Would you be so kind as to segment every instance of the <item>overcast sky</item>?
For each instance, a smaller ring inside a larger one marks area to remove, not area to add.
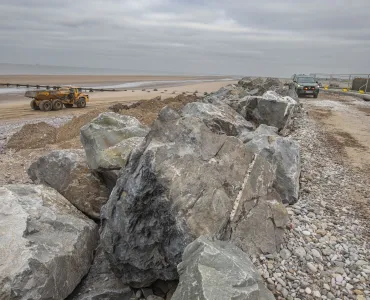
[[[322,72],[327,73],[370,73],[370,0],[257,0],[253,1],[241,0],[97,0],[0,0],[0,63],[40,64],[108,68],[138,71],[198,74],[223,74],[277,76],[289,76],[294,73]]]

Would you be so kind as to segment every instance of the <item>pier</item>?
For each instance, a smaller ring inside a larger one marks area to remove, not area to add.
[[[47,85],[24,84],[12,83],[0,83],[0,87],[14,87],[21,88],[19,87],[32,88],[40,89],[43,88],[49,90],[51,89],[56,90],[62,87],[67,87],[67,86]],[[103,92],[114,91],[118,91],[117,89],[101,88],[83,87],[77,87],[83,91],[88,92],[93,92],[98,91]]]

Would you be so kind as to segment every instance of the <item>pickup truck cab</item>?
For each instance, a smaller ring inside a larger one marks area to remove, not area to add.
[[[318,82],[313,77],[304,75],[294,75],[293,77],[293,81],[298,97],[306,96],[307,95],[311,95],[315,98],[317,98],[319,93],[320,88]]]

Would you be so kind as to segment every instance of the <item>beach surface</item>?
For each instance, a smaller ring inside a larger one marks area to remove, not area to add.
[[[13,88],[9,93],[5,93],[5,89],[0,95],[0,106],[1,112],[0,119],[0,123],[43,118],[71,116],[81,115],[95,109],[103,109],[115,103],[128,103],[137,101],[151,99],[160,95],[163,99],[181,94],[192,94],[196,92],[199,95],[216,91],[222,87],[237,82],[226,77],[191,77],[163,76],[104,76],[56,75],[52,76],[40,75],[4,75],[0,77],[0,82],[38,84],[73,85],[80,86],[84,85],[95,86],[117,86],[127,83],[132,83],[132,87],[120,91],[104,92],[94,92],[88,93],[90,100],[85,109],[73,108],[47,112],[37,111],[33,111],[30,106],[31,99],[24,97],[24,90]]]

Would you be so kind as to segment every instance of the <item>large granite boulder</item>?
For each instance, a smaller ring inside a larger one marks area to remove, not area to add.
[[[134,294],[130,287],[122,282],[111,270],[109,263],[104,254],[100,245],[97,249],[92,266],[89,271],[88,275],[84,278],[80,284],[66,300],[130,300],[135,299]]]
[[[129,155],[132,149],[138,145],[146,135],[149,129],[143,125],[135,118],[131,116],[123,115],[111,112],[107,112],[101,114],[96,118],[81,128],[81,142],[85,150],[88,164],[91,169],[99,171],[112,170],[119,170],[124,166]]]
[[[262,78],[254,78],[254,79],[250,77],[243,77],[242,79],[238,81],[238,85],[244,88],[244,89],[251,90],[262,87],[264,82],[264,79]]]
[[[255,129],[253,124],[246,120],[228,105],[215,105],[207,103],[195,102],[186,105],[182,110],[182,116],[191,116],[199,118],[212,130],[221,133],[231,136],[239,136],[246,132],[250,132]]]
[[[254,122],[257,126],[261,124],[277,127],[279,131],[286,130],[292,126],[292,122],[299,105],[293,98],[287,96],[283,97],[272,91],[268,91],[262,95],[264,96],[247,96],[243,98],[239,98],[238,96],[230,96],[225,98],[221,101],[214,97],[208,97],[202,101],[204,101],[215,105],[226,104],[233,108],[237,112],[247,120]]]
[[[98,177],[92,173],[87,164],[84,150],[79,149],[73,150],[55,150],[44,156],[40,157],[37,161],[32,164],[28,170],[28,174],[33,181],[38,184],[42,183],[50,186],[55,189],[65,197],[69,201],[81,211],[90,217],[95,219],[99,219],[101,206],[108,200],[109,194],[108,190]]]
[[[180,278],[179,284],[171,300],[186,300],[190,299],[207,300],[231,300],[238,299],[261,300],[275,300],[273,294],[265,287],[262,279],[258,272],[248,257],[248,255],[231,243],[211,239],[204,236],[201,236],[186,247],[183,256],[183,260],[178,266],[178,271]]]
[[[239,139],[209,127],[199,118],[188,116],[179,117],[177,113],[165,108],[161,112],[143,143],[133,151],[107,203],[102,209],[102,227],[101,236],[103,245],[116,275],[121,277],[123,281],[135,286],[146,286],[157,279],[170,280],[178,278],[176,267],[180,261],[184,248],[197,237],[204,234],[210,234],[226,240],[236,241],[242,248],[254,253],[276,251],[282,237],[287,218],[286,211],[277,192],[273,188],[277,166],[271,158],[272,154],[268,150],[256,152],[252,149],[248,149]]]
[[[99,239],[97,225],[79,211],[68,201],[54,189],[40,185],[7,185],[0,188],[0,254],[1,258],[0,271],[0,299],[64,299],[71,293],[88,271],[91,265],[93,253]]]
[[[278,128],[272,126],[264,125],[266,124],[262,124],[258,126],[256,130],[248,132],[244,132],[239,136],[238,137],[242,142],[246,143],[250,141],[256,137],[265,136],[278,136]]]
[[[267,91],[271,90],[273,91],[282,89],[284,85],[283,84],[278,78],[256,78],[254,79],[250,77],[244,77],[238,82],[238,86],[243,88],[246,92],[248,95],[255,96],[261,96]]]
[[[300,153],[299,145],[293,140],[289,138],[279,136],[273,132],[274,127],[260,125],[254,133],[254,135],[250,141],[246,143],[247,150],[257,154],[263,151],[271,153],[271,155],[265,157],[269,159],[272,164],[276,166],[275,178],[273,184],[274,189],[278,192],[281,199],[284,204],[293,204],[297,202],[299,197],[299,179],[301,170]]]

